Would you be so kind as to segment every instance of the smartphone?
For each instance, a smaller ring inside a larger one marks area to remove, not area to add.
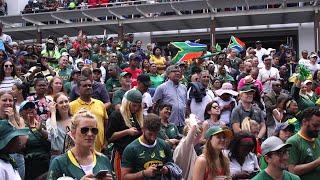
[[[95,176],[95,178],[101,178],[106,177],[106,175],[110,172],[107,170],[100,170]]]
[[[158,165],[157,167],[157,171],[158,169],[160,171],[163,167],[163,165]]]

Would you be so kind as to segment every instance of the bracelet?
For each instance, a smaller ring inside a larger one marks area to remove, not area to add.
[[[142,170],[142,175],[144,179],[146,177],[144,171],[145,170]]]

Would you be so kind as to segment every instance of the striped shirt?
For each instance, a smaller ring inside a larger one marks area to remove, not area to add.
[[[21,80],[19,78],[15,78],[11,76],[9,77],[4,77],[4,79],[5,80],[1,81],[0,86],[0,91],[2,92],[7,91],[11,91],[12,89],[12,87],[16,82],[20,82],[21,84]]]

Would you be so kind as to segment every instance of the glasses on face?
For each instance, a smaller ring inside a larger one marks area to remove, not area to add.
[[[97,129],[99,128],[92,128],[86,127],[82,127],[80,130],[81,134],[85,134],[83,135],[88,134],[88,133],[90,130],[92,134],[97,135],[99,130]]]
[[[273,86],[278,87],[282,87],[282,85],[280,84],[276,84]]]
[[[220,107],[218,106],[212,106],[213,109],[220,109]]]
[[[13,67],[13,65],[4,65],[4,67],[9,68],[9,67]]]

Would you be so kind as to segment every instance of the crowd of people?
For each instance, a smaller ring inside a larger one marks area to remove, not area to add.
[[[320,69],[318,53],[304,51],[297,53],[285,44],[276,49],[263,47],[263,42],[256,41],[254,47],[248,47],[242,52],[232,49],[220,51],[210,47],[211,55],[172,64],[172,59],[177,50],[170,46],[165,49],[150,43],[144,48],[144,44],[132,34],[125,34],[122,39],[111,37],[102,40],[97,38],[89,39],[81,30],[75,40],[65,36],[61,37],[49,36],[45,43],[26,44],[22,41],[17,42],[8,35],[2,32],[3,26],[0,26],[0,38],[4,43],[4,47],[0,51],[0,158],[0,179],[42,179],[55,180],[61,177],[81,179],[192,179],[196,180],[211,179],[317,179],[320,174],[320,140],[318,136],[320,128]]]
[[[22,12],[24,14],[32,13],[47,12],[61,10],[72,10],[79,9],[96,8],[101,7],[120,6],[134,5],[141,4],[156,3],[163,2],[167,2],[176,1],[174,0],[153,0],[149,1],[131,0],[29,0],[24,9]]]

